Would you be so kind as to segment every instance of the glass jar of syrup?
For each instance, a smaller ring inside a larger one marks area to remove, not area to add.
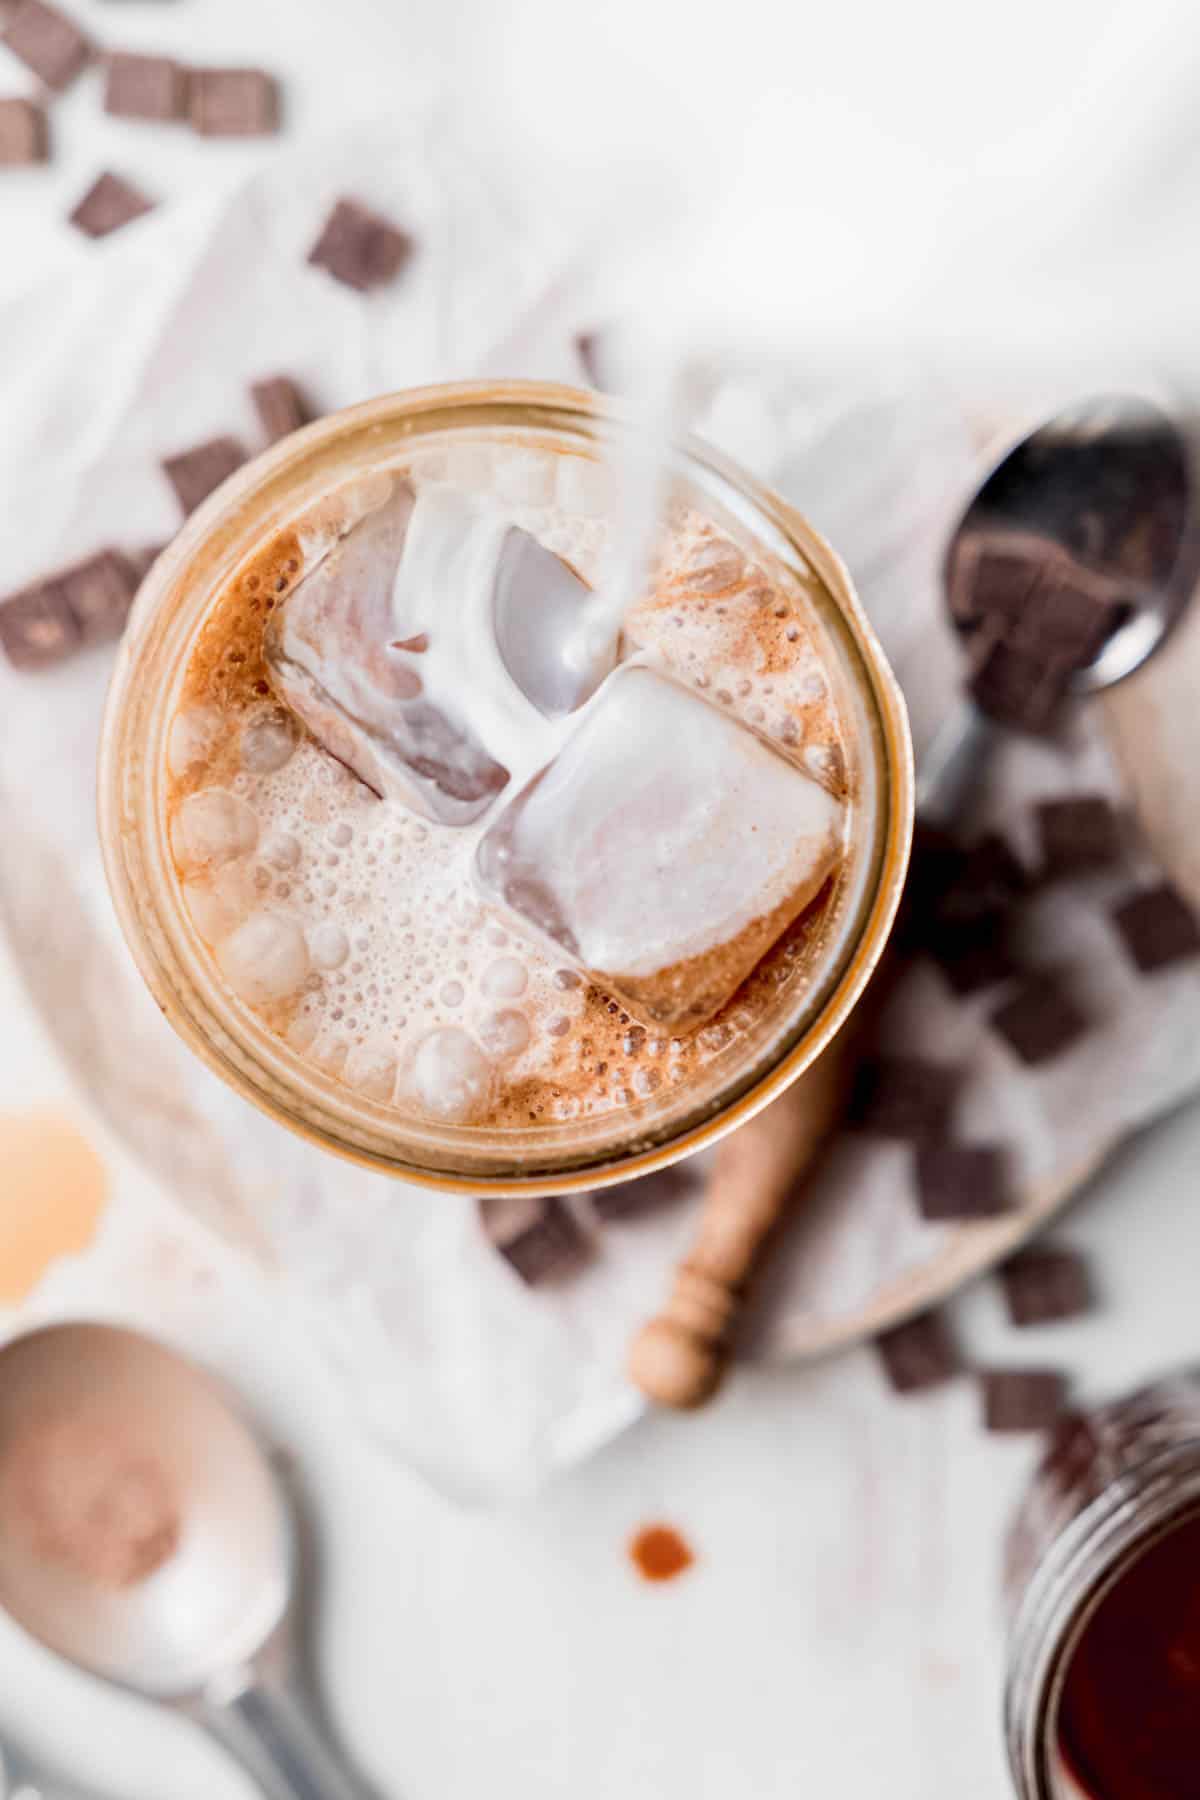
[[[1199,1368],[1167,1378],[1102,1408],[1066,1419],[1054,1434],[1016,1518],[1007,1545],[1005,1586],[1012,1617],[1004,1724],[1010,1765],[1020,1800],[1200,1800],[1200,1372]]]

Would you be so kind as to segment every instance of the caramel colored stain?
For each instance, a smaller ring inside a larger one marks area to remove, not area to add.
[[[669,1525],[653,1524],[638,1531],[630,1542],[629,1553],[635,1566],[644,1579],[653,1582],[663,1582],[677,1577],[695,1562],[694,1553],[679,1532]]]
[[[99,1156],[69,1119],[47,1108],[0,1116],[0,1304],[15,1305],[34,1290],[54,1260],[83,1251],[92,1241],[107,1198],[107,1175]]]

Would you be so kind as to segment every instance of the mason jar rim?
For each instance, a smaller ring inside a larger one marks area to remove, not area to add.
[[[200,1058],[274,1119],[338,1154],[419,1184],[461,1192],[541,1194],[604,1186],[652,1171],[699,1149],[753,1116],[806,1068],[836,1033],[860,995],[883,949],[901,894],[913,820],[912,750],[902,697],[842,563],[800,514],[725,457],[693,437],[682,438],[673,453],[690,478],[706,485],[775,552],[814,569],[830,602],[830,624],[853,671],[854,692],[870,713],[878,775],[873,865],[841,956],[813,985],[813,999],[768,1055],[656,1139],[652,1131],[599,1155],[570,1152],[530,1163],[527,1149],[494,1144],[472,1167],[423,1160],[400,1152],[395,1120],[374,1128],[369,1111],[288,1070],[284,1080],[272,1064],[272,1046],[248,1047],[252,1034],[224,994],[215,972],[191,953],[188,934],[151,895],[156,884],[163,901],[172,896],[162,836],[155,837],[154,783],[160,778],[145,745],[155,731],[162,737],[173,681],[148,677],[156,659],[177,676],[180,650],[220,584],[230,578],[257,518],[257,542],[271,534],[260,522],[273,495],[294,498],[293,518],[312,500],[359,472],[338,459],[338,450],[356,444],[364,466],[402,458],[404,443],[442,429],[507,428],[573,434],[592,448],[634,424],[626,410],[606,397],[542,382],[453,383],[387,395],[328,416],[278,444],[235,473],[191,517],[152,570],[138,598],[110,687],[99,765],[100,836],[118,919],[145,981],[172,1025]],[[218,565],[223,554],[228,565],[189,601],[187,573],[202,555]]]

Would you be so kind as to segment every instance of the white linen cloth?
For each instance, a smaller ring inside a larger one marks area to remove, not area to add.
[[[605,1233],[593,1263],[568,1287],[529,1294],[479,1235],[473,1203],[406,1189],[328,1158],[260,1117],[187,1056],[158,1016],[119,941],[100,870],[93,815],[94,754],[110,656],[94,651],[45,676],[0,669],[0,905],[30,995],[85,1093],[179,1203],[245,1249],[343,1375],[357,1411],[406,1459],[450,1492],[476,1497],[525,1489],[601,1444],[640,1410],[621,1372],[628,1335],[660,1298],[691,1227],[688,1207]],[[287,153],[230,198],[152,215],[81,258],[76,278],[15,293],[0,306],[0,593],[107,544],[148,544],[171,534],[178,516],[158,459],[229,430],[256,444],[247,384],[280,371],[294,376],[328,409],[407,384],[484,374],[582,379],[574,338],[596,293],[570,242],[540,232],[433,106],[409,109],[404,126],[361,130]],[[824,385],[780,370],[721,383],[702,428],[798,502],[846,556],[908,691],[920,743],[954,692],[956,652],[940,613],[936,569],[942,535],[977,476],[978,458],[949,395],[901,363]],[[1043,1075],[1021,1072],[981,1027],[978,1007],[952,1004],[930,971],[911,1007],[916,1035],[972,1069],[963,1127],[1013,1142],[1030,1181],[1080,1166],[1097,1148],[1187,1093],[1200,1079],[1200,973],[1138,983],[1114,949],[1097,885],[1040,905],[1041,947],[1086,954],[1103,1027]],[[757,1355],[787,1355],[818,1317],[837,1318],[923,1264],[943,1238],[916,1218],[901,1151],[856,1144],[832,1165],[778,1259],[753,1336]],[[304,258],[334,198],[348,191],[411,229],[419,252],[396,286],[364,299],[307,266]],[[1115,783],[1103,746],[1085,731],[1071,753],[1019,745],[997,767],[985,812],[1020,833],[1029,796]]]

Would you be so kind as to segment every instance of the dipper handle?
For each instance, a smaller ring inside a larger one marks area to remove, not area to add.
[[[673,1289],[662,1311],[640,1329],[631,1346],[628,1368],[633,1381],[653,1401],[676,1408],[698,1407],[716,1391],[725,1369],[733,1329],[749,1282],[767,1241],[787,1209],[803,1178],[819,1157],[841,1115],[858,1032],[846,1029],[799,1080],[777,1100],[720,1143],[692,1248],[676,1272]]]

